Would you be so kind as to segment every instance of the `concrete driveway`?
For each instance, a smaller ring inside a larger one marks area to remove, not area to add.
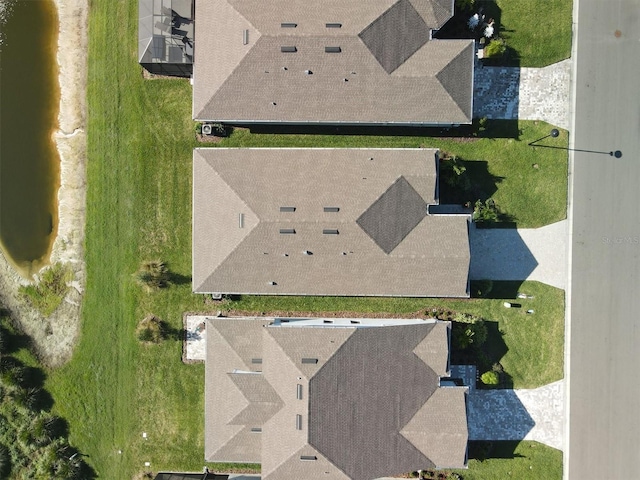
[[[569,129],[571,117],[570,92],[572,69],[572,60],[568,59],[543,68],[496,67],[485,67],[479,60],[476,64],[474,75],[474,118],[485,117],[491,119],[522,120],[543,120],[558,127]]]
[[[560,450],[563,450],[564,408],[564,381],[561,380],[535,389],[527,389],[513,390],[508,389],[490,390],[475,390],[469,393],[468,402],[468,416],[469,440],[534,440]]]
[[[471,255],[470,276],[472,280],[488,279],[495,280],[535,280],[565,290],[567,282],[567,252],[568,222],[564,220],[547,226],[535,229],[477,229],[473,223],[470,228],[470,245]]]

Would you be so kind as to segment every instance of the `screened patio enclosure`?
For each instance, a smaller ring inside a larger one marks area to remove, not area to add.
[[[194,29],[195,0],[139,0],[139,47],[138,56],[140,65],[153,74],[189,77],[193,71]]]

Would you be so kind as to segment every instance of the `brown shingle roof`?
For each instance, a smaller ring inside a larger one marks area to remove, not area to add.
[[[431,29],[438,28],[451,17],[453,2],[446,0],[377,0],[350,2],[333,0],[311,3],[300,0],[274,0],[267,9],[257,0],[198,0],[196,30],[198,47],[195,51],[193,113],[195,119],[232,122],[457,124],[471,122],[473,82],[473,40],[430,40]],[[437,65],[446,66],[452,62],[462,74],[457,76],[438,77]],[[327,53],[326,47],[339,47],[339,53]],[[282,47],[295,47],[293,53],[284,52]],[[341,28],[326,28],[329,23],[339,24]],[[296,25],[288,29],[283,24]]]
[[[469,248],[466,217],[426,216],[426,205],[436,203],[436,150],[422,149],[195,149],[194,154],[193,250],[193,287],[196,292],[323,295],[450,296],[467,297]],[[327,212],[324,207],[337,207],[339,212]],[[281,211],[281,207],[295,207],[293,212]]]
[[[218,320],[212,320],[207,323],[206,375],[208,379],[205,386],[205,422],[207,426],[205,433],[205,458],[217,458],[221,461],[236,462],[261,462],[261,435],[250,430],[261,426],[269,416],[281,406],[282,402],[260,374],[243,374],[259,381],[252,385],[258,392],[262,389],[264,402],[260,405],[254,406],[250,401],[260,399],[252,390],[250,384],[234,379],[233,370],[250,371],[260,370],[261,365],[251,364],[251,358],[262,358],[261,328],[265,321],[258,319],[245,319],[232,322],[225,322]],[[219,416],[218,411],[224,411],[224,416]],[[243,419],[249,423],[240,423]]]
[[[430,357],[440,364],[443,356],[448,356],[447,323],[427,321],[418,324],[363,328],[343,327],[295,327],[295,319],[287,326],[264,326],[270,319],[209,319],[207,326],[206,421],[205,449],[207,461],[229,461],[229,450],[237,453],[233,461],[261,461],[263,478],[283,480],[305,478],[348,479],[363,480],[425,468],[442,467],[460,467],[465,465],[467,434],[465,388],[439,386],[439,365],[430,366]],[[217,383],[235,369],[245,368],[239,357],[221,346],[218,328],[237,333],[241,341],[225,341],[226,345],[242,345],[247,338],[260,338],[263,358],[263,374],[235,374],[250,379],[241,388],[244,398],[255,398],[258,403],[265,400],[264,385],[252,379],[259,378],[268,383],[279,399],[277,411],[262,424],[262,433],[230,436],[224,432],[238,411],[234,394],[238,387]],[[428,343],[433,350],[439,346],[440,354],[419,355],[420,346]],[[243,439],[251,443],[246,448],[247,458],[239,458]],[[261,460],[255,460],[256,441],[261,441]],[[302,358],[317,358],[318,364],[302,364]]]

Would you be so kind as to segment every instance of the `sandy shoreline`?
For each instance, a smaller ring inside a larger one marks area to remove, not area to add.
[[[43,362],[49,366],[58,366],[66,362],[70,357],[79,334],[82,293],[84,288],[86,275],[83,246],[85,222],[86,188],[86,103],[88,2],[84,0],[54,0],[58,12],[59,28],[57,58],[60,89],[59,128],[54,137],[60,157],[60,187],[58,193],[58,225],[57,236],[52,247],[50,263],[61,262],[68,264],[75,274],[71,287],[61,307],[48,318],[44,318],[18,296],[18,286],[26,283],[0,252],[0,301],[20,328],[33,340],[36,351]]]

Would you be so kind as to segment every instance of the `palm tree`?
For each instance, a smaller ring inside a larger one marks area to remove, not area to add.
[[[149,315],[142,320],[141,320],[136,329],[136,336],[140,342],[158,343],[164,339],[165,334],[161,320],[157,317],[153,315]]]
[[[167,287],[170,279],[170,275],[166,263],[160,260],[154,260],[150,261],[143,261],[136,273],[136,278],[138,282],[150,290],[163,288]]]

